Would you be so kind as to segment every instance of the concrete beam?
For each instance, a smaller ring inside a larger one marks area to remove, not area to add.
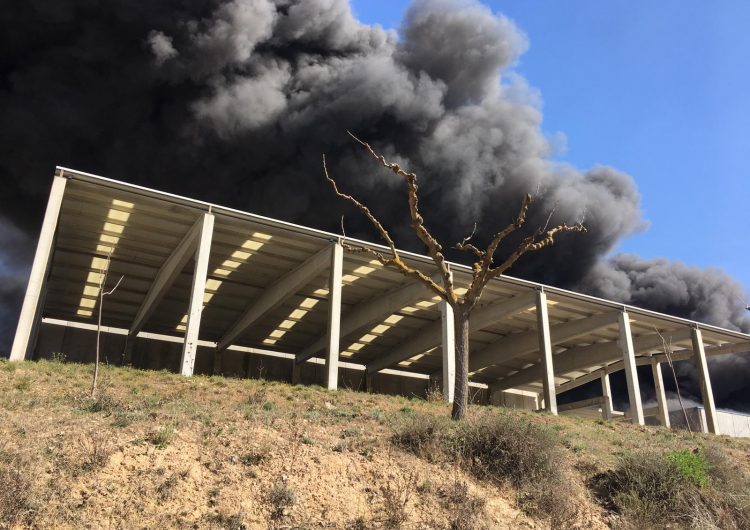
[[[326,362],[326,387],[331,390],[336,390],[338,385],[338,378],[340,343],[340,331],[343,261],[343,247],[339,241],[331,246],[330,252],[329,301],[326,340],[327,345]]]
[[[428,287],[420,281],[414,281],[373,299],[364,301],[349,311],[347,316],[341,322],[340,332],[342,338],[363,328],[369,328],[417,300],[424,298],[431,293]],[[323,336],[299,352],[296,358],[296,363],[301,363],[314,356],[325,349],[327,339]]]
[[[368,372],[373,373],[424,352],[439,345],[441,340],[442,322],[438,320],[429,324],[395,348],[391,353],[373,361],[367,367]],[[535,292],[518,295],[512,298],[496,302],[474,310],[470,320],[470,327],[471,331],[477,331],[511,316],[529,309],[535,305]]]
[[[630,325],[629,316],[625,310],[619,313],[619,330],[620,334],[619,343],[622,352],[627,384],[630,407],[630,416],[633,422],[639,425],[645,425],[636,364],[635,357],[635,353]]]
[[[275,281],[262,292],[256,301],[252,303],[218,342],[218,349],[222,350],[227,348],[233,341],[260,319],[280,305],[329,266],[331,248],[327,246],[291,271]]]
[[[470,359],[470,373],[482,368],[507,361],[520,356],[538,351],[538,335],[535,329],[530,331],[509,335],[489,345],[482,350],[472,355]],[[616,323],[618,316],[617,312],[609,312],[562,323],[550,327],[550,336],[551,344],[555,345],[581,336]]]
[[[670,428],[670,420],[668,407],[661,368],[661,364],[654,359],[651,363],[658,408],[658,416],[661,425],[667,428]]]
[[[214,215],[206,212],[201,219],[199,237],[195,254],[195,266],[193,275],[186,327],[180,366],[180,373],[185,376],[192,376],[198,346],[200,326],[205,290],[206,279],[212,239],[214,222]]]
[[[135,336],[143,327],[167,291],[184,269],[189,260],[193,257],[199,241],[204,224],[204,218],[200,217],[188,231],[177,246],[164,262],[152,282],[134,318],[129,331],[129,336]]]
[[[600,375],[602,390],[602,416],[604,420],[609,421],[613,419],[613,407],[611,385],[609,375],[606,371],[602,371]]]
[[[702,399],[706,418],[706,426],[709,433],[718,434],[718,420],[706,358],[706,355],[701,330],[696,327],[692,329],[692,343],[694,356],[693,360],[698,372]]]
[[[538,345],[543,373],[542,381],[543,385],[543,393],[545,405],[545,410],[555,415],[558,413],[556,397],[552,347],[551,343],[546,294],[541,290],[536,292],[536,306]]]
[[[455,325],[453,307],[442,299],[440,305],[441,318],[442,358],[442,385],[443,399],[449,403],[453,403],[455,394],[455,364],[456,360],[455,349]]]
[[[40,298],[43,294],[53,253],[54,240],[67,179],[61,176],[55,176],[53,180],[28,282],[10,355],[10,361],[21,361],[25,359],[28,353],[41,312]]]
[[[567,349],[555,356],[555,371],[559,375],[600,365],[622,358],[622,351],[618,341],[612,341]],[[663,343],[661,338],[676,343],[690,338],[690,330],[686,328],[681,328],[677,330],[662,332],[662,335],[654,334],[639,337],[633,340],[634,354],[643,353],[661,347]],[[540,364],[536,364],[519,371],[493,384],[492,387],[502,390],[509,388],[521,387],[542,379],[542,370]]]
[[[558,406],[558,412],[572,411],[577,409],[588,408],[601,405],[604,409],[603,397],[596,397],[568,403]]]

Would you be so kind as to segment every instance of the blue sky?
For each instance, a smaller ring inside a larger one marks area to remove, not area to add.
[[[721,268],[741,282],[747,291],[750,286],[750,236],[747,222],[750,210],[750,1],[661,0],[657,2],[642,0],[596,2],[579,0],[509,0],[481,2],[512,19],[527,34],[530,46],[514,69],[542,94],[545,134],[564,133],[567,149],[557,157],[585,170],[595,164],[609,164],[634,176],[641,193],[644,213],[650,225],[645,231],[623,240],[615,251],[632,252],[646,258],[665,257],[691,265]],[[396,29],[409,2],[400,0],[379,1],[352,0],[353,9],[360,20]]]

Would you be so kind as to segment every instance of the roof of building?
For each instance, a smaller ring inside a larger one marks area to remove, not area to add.
[[[93,322],[97,300],[98,275],[111,248],[110,280],[125,276],[115,295],[107,299],[102,319],[105,325],[130,329],[158,272],[204,212],[213,212],[215,219],[200,334],[200,339],[220,343],[245,311],[271,285],[330,245],[339,235],[60,167],[55,174],[69,178],[63,198],[42,316],[75,322]],[[472,317],[470,378],[478,383],[537,391],[541,388],[534,293],[542,288],[547,296],[556,381],[560,389],[571,388],[622,366],[622,354],[618,346],[618,316],[624,308],[629,314],[635,351],[641,363],[650,363],[653,355],[664,357],[666,343],[676,360],[691,357],[691,327],[700,327],[708,356],[750,350],[750,335],[502,275],[490,283]],[[343,273],[341,358],[376,370],[386,368],[428,374],[440,371],[440,311],[437,297],[394,270],[384,267],[367,255],[345,252]],[[293,353],[321,354],[319,346],[327,328],[328,262],[306,284],[276,302],[250,327],[231,340],[231,344]],[[183,334],[194,266],[190,260],[144,323],[143,331],[176,336]],[[436,268],[428,256],[403,252],[404,260],[428,273]],[[457,285],[467,285],[471,276],[470,267],[453,263],[451,267]],[[347,243],[388,251],[381,245],[347,238]]]

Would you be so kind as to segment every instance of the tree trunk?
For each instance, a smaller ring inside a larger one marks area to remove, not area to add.
[[[453,407],[452,412],[452,419],[456,420],[460,420],[464,418],[467,412],[468,402],[469,338],[469,312],[462,307],[454,308],[455,332],[455,390]]]
[[[94,399],[96,394],[99,368],[100,350],[101,323],[102,315],[102,309],[103,299],[102,286],[100,286],[99,306],[97,327],[96,344],[96,351],[94,372],[91,391],[90,395],[91,399]]]

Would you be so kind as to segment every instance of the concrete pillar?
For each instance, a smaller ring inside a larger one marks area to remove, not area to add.
[[[343,255],[343,247],[339,241],[331,246],[331,260],[329,282],[329,301],[326,348],[326,387],[331,390],[336,390],[338,386],[338,368],[340,348],[340,328],[342,285]]]
[[[291,383],[294,385],[301,384],[301,375],[302,363],[297,363],[295,359],[292,359],[292,366]]]
[[[613,410],[612,395],[609,375],[606,371],[602,371],[601,376],[602,394],[603,398],[602,407],[602,416],[604,420],[610,421],[613,417]]]
[[[29,350],[37,323],[41,315],[40,298],[45,288],[47,275],[51,259],[57,225],[67,179],[61,176],[55,176],[53,181],[28,283],[10,355],[10,361],[21,361],[25,359]]]
[[[654,360],[652,360],[652,369],[655,389],[658,407],[659,420],[662,427],[671,428],[668,406],[665,393],[662,373],[661,368],[661,363]]]
[[[222,374],[222,369],[223,351],[218,349],[213,349],[213,356],[212,375],[218,376]]]
[[[556,395],[553,362],[553,356],[551,343],[546,295],[541,289],[536,294],[537,329],[542,368],[543,370],[543,390],[545,410],[557,416],[557,410]]]
[[[453,404],[455,391],[455,326],[453,308],[446,301],[441,301],[440,304],[442,335],[442,388],[444,400]]]
[[[618,319],[619,327],[619,345],[623,354],[624,368],[627,381],[628,394],[630,406],[630,415],[631,419],[634,424],[645,425],[637,371],[631,330],[630,325],[629,316],[626,311],[621,311]]]
[[[203,215],[200,236],[195,255],[195,265],[188,311],[188,316],[180,366],[180,373],[185,376],[192,376],[197,351],[207,272],[214,224],[214,216],[210,212]]]
[[[371,393],[375,392],[374,391],[374,380],[375,374],[373,373],[369,373],[365,371],[364,375],[365,387],[366,392]]]
[[[718,421],[709,373],[706,358],[703,340],[701,330],[696,327],[692,329],[693,361],[698,371],[701,393],[706,418],[705,425],[709,433],[718,434]]]

